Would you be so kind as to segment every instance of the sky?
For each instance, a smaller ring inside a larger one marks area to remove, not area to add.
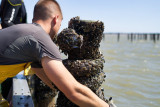
[[[96,21],[98,20],[103,22],[105,27],[104,33],[111,32],[126,32],[155,33],[160,33],[160,0],[57,0],[59,3],[61,7],[63,14],[63,19],[60,31],[68,26],[68,21],[73,17],[80,16],[81,19],[86,20],[92,20]],[[33,9],[35,4],[38,0],[24,0],[28,16],[28,23],[32,22],[33,13]]]

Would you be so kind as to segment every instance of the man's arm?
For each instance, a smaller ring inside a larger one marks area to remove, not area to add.
[[[48,86],[52,89],[54,90],[54,88],[52,84],[52,81],[49,80],[44,71],[43,68],[32,68],[32,69],[39,78]]]
[[[53,60],[47,57],[43,57],[45,58],[42,58],[42,64],[44,71],[46,75],[59,89],[60,90],[64,93],[66,97],[72,101],[74,103],[80,106],[85,107],[109,107],[107,103],[102,100],[88,88],[85,86],[76,81],[74,77],[70,74],[70,72],[66,69],[61,61]]]

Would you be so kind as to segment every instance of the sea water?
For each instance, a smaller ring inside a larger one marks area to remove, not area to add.
[[[103,40],[102,40],[100,49],[102,52],[105,58],[104,71],[106,73],[106,77],[105,81],[102,86],[103,87],[105,91],[104,92],[106,97],[109,98],[110,96],[113,97],[114,103],[119,107],[160,107],[160,41],[158,41],[154,42],[149,39],[145,40],[134,40],[132,41],[128,40],[126,35],[121,35],[119,40],[117,40],[117,35],[105,35]]]

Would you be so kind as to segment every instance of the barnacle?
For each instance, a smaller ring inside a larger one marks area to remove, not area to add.
[[[46,105],[47,103],[49,104],[52,99],[58,94],[58,89],[54,86],[53,86],[54,88],[52,89],[49,87],[41,80],[35,75],[32,75],[29,80],[28,83],[30,87],[31,93],[35,103],[35,107],[43,107],[45,103]]]
[[[106,75],[103,71],[103,66],[105,61],[103,55],[99,50],[100,44],[101,41],[103,36],[104,26],[103,22],[99,21],[84,20],[80,20],[80,18],[78,17],[73,17],[69,22],[68,28],[67,28],[63,30],[58,35],[57,39],[57,43],[59,46],[60,50],[66,54],[67,56],[68,54],[68,59],[63,60],[63,63],[65,66],[71,73],[76,79],[78,81],[84,85],[88,87],[94,92],[102,99],[105,101],[105,98],[103,92],[100,88],[102,84],[105,80]],[[58,107],[78,107],[66,98],[62,92],[59,92],[59,93],[56,105]]]
[[[71,28],[75,30],[79,35],[83,35],[84,39],[83,43],[85,44],[89,44],[93,46],[95,46],[99,45],[100,41],[101,41],[103,36],[104,26],[103,22],[99,21],[85,20],[80,20],[80,18],[79,17],[76,17],[72,18],[69,22],[69,28]]]
[[[98,70],[100,69],[103,70],[103,65],[105,61],[104,61],[103,57],[98,59],[92,60],[92,59],[76,60],[70,60],[66,59],[68,60],[63,60],[63,63],[68,70],[70,71],[73,76],[78,77],[83,76],[96,74],[102,72]]]
[[[68,28],[64,29],[59,35],[58,33],[57,42],[60,48],[63,52],[69,53],[69,52],[74,50],[75,49],[80,49],[82,45],[83,37],[83,36],[77,34],[73,29]]]

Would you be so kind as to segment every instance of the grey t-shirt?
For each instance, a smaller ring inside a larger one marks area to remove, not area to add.
[[[62,61],[61,56],[58,48],[54,43],[50,37],[41,27],[41,26],[35,23],[31,24],[22,24],[14,25],[10,27],[0,30],[0,65],[7,65],[23,63],[28,62],[39,62],[40,64],[41,59],[45,56],[47,56],[52,59]]]

